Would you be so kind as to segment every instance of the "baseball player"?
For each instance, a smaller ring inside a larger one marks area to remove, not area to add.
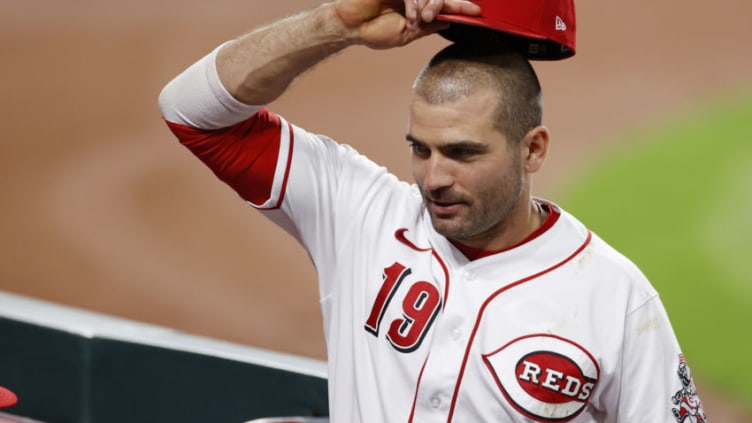
[[[284,93],[288,85],[305,70],[351,45],[381,49],[403,46],[422,36],[449,29],[445,20],[487,21],[494,4],[544,8],[568,2],[431,0],[338,0],[262,27],[216,48],[168,83],[160,95],[160,107],[167,124],[178,139],[244,199],[294,236],[307,250],[317,270],[329,363],[330,418],[334,422],[683,422],[690,413],[677,412],[678,404],[693,404],[692,421],[706,421],[696,390],[687,388],[688,368],[658,294],[638,268],[561,207],[532,195],[531,180],[546,158],[550,136],[541,121],[541,87],[525,52],[489,42],[460,41],[438,52],[415,79],[406,135],[415,183],[403,182],[350,147],[302,129],[264,107]],[[574,28],[574,23],[546,9],[539,16],[551,16],[551,32]]]

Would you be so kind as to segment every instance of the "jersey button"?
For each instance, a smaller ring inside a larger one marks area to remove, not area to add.
[[[441,400],[438,396],[434,396],[430,398],[430,405],[434,408],[439,408],[441,405]]]
[[[459,340],[462,334],[462,331],[458,328],[453,328],[451,332],[451,338],[456,341]]]

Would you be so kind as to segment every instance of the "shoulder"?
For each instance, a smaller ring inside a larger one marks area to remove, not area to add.
[[[594,278],[598,284],[609,290],[613,290],[614,294],[621,292],[629,299],[630,309],[635,309],[651,299],[657,296],[657,292],[643,271],[634,261],[590,229],[577,218],[561,209],[562,216],[561,220],[572,228],[571,230],[580,233],[586,230],[590,235],[590,243],[583,251],[577,263],[583,273],[590,278]]]

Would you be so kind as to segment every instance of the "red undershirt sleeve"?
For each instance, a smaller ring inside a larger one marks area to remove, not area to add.
[[[212,170],[215,175],[235,190],[241,197],[255,205],[262,205],[271,198],[275,172],[279,157],[281,134],[281,122],[279,117],[265,109],[261,109],[258,113],[246,120],[226,128],[211,130],[199,129],[168,121],[167,125],[183,145],[187,148]]]

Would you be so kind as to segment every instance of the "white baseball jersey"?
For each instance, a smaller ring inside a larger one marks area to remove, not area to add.
[[[180,141],[246,200],[294,236],[307,250],[318,272],[328,356],[331,421],[341,423],[370,422],[705,422],[705,416],[675,336],[657,293],[637,267],[556,204],[539,200],[550,212],[542,228],[518,246],[471,261],[433,228],[417,187],[400,180],[349,147],[295,126],[264,108],[239,104],[220,84],[214,63],[216,50],[167,84],[160,97],[161,112]]]

